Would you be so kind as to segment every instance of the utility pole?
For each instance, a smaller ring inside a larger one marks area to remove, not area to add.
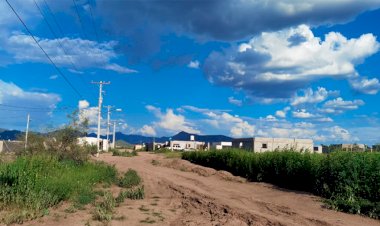
[[[25,138],[25,151],[27,148],[28,137],[29,127],[30,119],[30,115],[28,112],[27,119],[26,131]]]
[[[110,117],[111,111],[110,111],[112,107],[112,106],[109,105],[104,107],[107,108],[107,123],[106,138],[108,143],[107,146],[107,150],[109,150],[109,142],[110,126]]]
[[[153,135],[153,147],[152,148],[154,153],[155,149],[155,137]]]
[[[116,121],[114,121],[113,128],[113,137],[112,148],[115,148],[115,142],[116,138],[115,140],[116,132]]]
[[[97,152],[96,157],[99,157],[100,147],[100,130],[101,116],[102,100],[103,102],[102,91],[103,85],[108,85],[111,83],[109,82],[99,81],[101,82],[90,82],[93,84],[99,84],[99,91],[98,108],[98,120],[97,137]]]

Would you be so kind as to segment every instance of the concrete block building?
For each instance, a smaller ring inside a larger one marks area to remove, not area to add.
[[[251,138],[240,138],[232,140],[232,147],[244,149],[249,151],[258,152],[264,152],[271,151],[288,149],[292,149],[298,151],[307,151],[311,152],[314,150],[313,141],[312,139],[307,139],[275,138],[253,137]]]
[[[232,146],[232,142],[228,142],[222,141],[220,142],[213,142],[211,146],[211,148],[218,150],[221,150],[225,148],[231,148]]]
[[[183,151],[192,150],[202,150],[207,149],[207,146],[205,142],[197,141],[184,141],[174,140],[169,142],[169,148],[172,150],[185,150]]]

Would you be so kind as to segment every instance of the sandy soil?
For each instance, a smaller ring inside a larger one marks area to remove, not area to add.
[[[142,200],[126,200],[117,210],[116,216],[125,216],[123,220],[114,220],[108,225],[169,225],[173,226],[226,225],[234,226],[245,225],[316,225],[320,226],[337,225],[346,226],[350,225],[363,226],[380,225],[379,221],[356,215],[352,215],[333,211],[323,208],[319,198],[310,194],[277,188],[268,184],[246,182],[243,178],[235,177],[229,173],[195,165],[181,159],[166,159],[160,155],[140,152],[138,157],[115,157],[108,154],[103,154],[97,159],[115,165],[118,170],[123,172],[131,168],[137,170],[142,177],[145,188],[146,198]],[[68,207],[64,205],[51,211],[48,216],[29,222],[23,225],[102,225],[102,223],[91,220],[90,208],[73,213],[65,213],[61,211]]]

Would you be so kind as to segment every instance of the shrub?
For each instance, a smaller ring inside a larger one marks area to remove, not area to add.
[[[116,198],[116,203],[120,203],[124,202],[125,198],[131,199],[133,200],[144,199],[144,194],[145,196],[144,190],[144,186],[143,186],[135,188],[131,189],[130,189],[123,191],[122,190]]]
[[[328,199],[326,202],[330,207],[347,212],[364,214],[371,217],[376,218],[380,218],[380,153],[340,152],[333,152],[327,155],[304,153],[289,151],[259,153],[255,153],[232,149],[230,150],[199,152],[187,152],[183,153],[182,158],[198,164],[214,168],[218,170],[227,170],[235,175],[244,177],[252,181],[259,181],[268,182],[286,188],[300,190],[314,193]]]
[[[93,219],[96,220],[104,222],[107,222],[112,220],[113,215],[116,204],[115,200],[110,192],[106,192],[103,197],[103,200],[99,203],[97,204],[95,209],[93,213]]]
[[[131,188],[140,184],[141,183],[141,179],[135,170],[129,169],[128,170],[124,175],[123,177],[119,179],[118,185],[121,187],[126,188]]]

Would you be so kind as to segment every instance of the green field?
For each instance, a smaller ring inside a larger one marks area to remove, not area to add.
[[[183,153],[182,158],[198,164],[216,169],[229,171],[235,175],[245,177],[251,181],[266,182],[285,188],[310,192],[325,198],[325,202],[330,208],[356,214],[363,214],[375,218],[380,218],[380,153],[336,152],[331,153],[327,155],[318,154],[300,153],[290,151],[259,153],[255,153],[231,149],[232,150],[188,152]]]

